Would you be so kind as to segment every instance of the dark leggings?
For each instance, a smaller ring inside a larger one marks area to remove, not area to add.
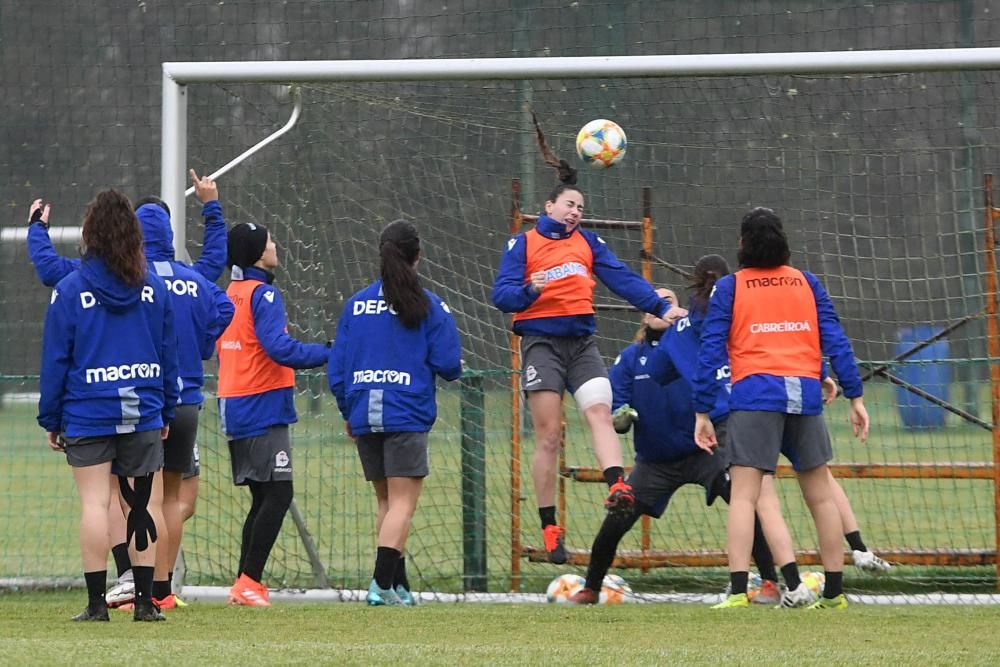
[[[238,574],[245,574],[257,582],[262,582],[263,571],[293,497],[293,485],[291,480],[260,482],[252,481],[248,483],[252,497],[252,504],[243,526],[240,560]]]
[[[594,591],[600,591],[603,580],[614,559],[617,547],[623,537],[644,513],[651,513],[651,509],[637,502],[631,512],[625,515],[619,515],[608,513],[593,543],[586,578],[586,587]],[[773,558],[763,534],[759,519],[755,514],[754,537],[752,552],[754,560],[764,578],[773,578],[774,568]],[[728,504],[730,497],[728,479],[724,488],[720,488],[718,495]]]

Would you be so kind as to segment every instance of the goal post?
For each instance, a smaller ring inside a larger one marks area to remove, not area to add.
[[[835,461],[870,547],[904,559],[913,552],[941,557],[915,557],[885,582],[847,577],[850,591],[923,591],[943,580],[956,591],[994,581],[1000,537],[1000,427],[990,415],[1000,408],[994,343],[997,314],[985,283],[993,251],[983,228],[981,176],[1000,165],[1000,48],[800,53],[414,60],[163,63],[161,196],[174,211],[184,211],[188,169],[194,160],[213,168],[240,151],[238,136],[245,108],[266,108],[253,86],[298,85],[303,93],[302,118],[295,130],[219,183],[228,221],[258,221],[277,231],[287,278],[290,330],[308,341],[330,334],[344,300],[378,274],[372,246],[381,225],[398,216],[416,219],[427,246],[420,273],[455,311],[473,372],[464,382],[440,387],[441,416],[431,438],[432,485],[418,510],[415,537],[412,552],[418,588],[445,592],[518,590],[539,591],[557,571],[520,547],[538,542],[529,456],[510,456],[512,438],[522,452],[532,451],[516,390],[518,359],[504,318],[489,305],[489,292],[512,217],[530,219],[529,208],[542,202],[549,177],[534,150],[525,105],[535,107],[556,154],[570,160],[574,131],[592,117],[612,117],[629,133],[629,156],[613,170],[581,173],[589,218],[635,220],[645,187],[657,189],[641,213],[652,221],[649,233],[600,232],[617,255],[634,270],[653,259],[647,278],[684,292],[680,273],[701,255],[718,252],[733,262],[738,216],[752,205],[772,205],[787,222],[795,264],[816,273],[831,294],[864,368],[875,426],[867,449],[854,444],[839,421],[833,429]],[[332,587],[355,587],[368,576],[374,502],[340,433],[340,420],[331,401],[317,401],[323,368],[298,384],[306,478],[296,481],[296,497],[318,557],[287,539],[276,547],[280,582],[311,587],[320,561]],[[719,582],[725,509],[704,507],[694,490],[683,490],[660,521],[627,537],[621,550],[656,590],[708,590]],[[186,554],[189,580],[218,585],[238,544],[242,497],[227,487],[225,444],[207,409],[202,431],[214,465]],[[587,431],[572,405],[567,408],[566,494],[569,542],[578,568],[600,524],[598,484],[576,483],[596,479]],[[629,343],[639,315],[622,307],[598,315],[599,347],[608,362]],[[797,546],[811,559],[815,534],[793,484],[779,482]],[[522,181],[524,206],[510,210],[510,183],[534,160],[533,174]],[[190,247],[184,215],[174,217],[174,243],[179,252]],[[210,87],[215,106],[201,109],[198,95]],[[259,112],[261,126],[278,124],[277,115]],[[846,420],[844,409],[834,406],[827,420]],[[655,573],[649,565],[686,566]]]

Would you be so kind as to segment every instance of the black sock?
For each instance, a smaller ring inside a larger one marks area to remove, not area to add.
[[[127,571],[132,568],[128,551],[128,543],[121,543],[113,546],[111,550],[115,563],[117,571],[117,575],[119,578]]]
[[[777,574],[772,554],[765,538],[759,518],[755,514],[754,531],[754,539],[752,547],[752,556],[762,579],[777,582]]]
[[[377,549],[375,568],[373,576],[379,588],[385,590],[393,587],[393,578],[397,562],[401,556],[401,552],[395,548],[379,546]]]
[[[861,537],[860,531],[857,530],[850,533],[845,534],[845,537],[851,549],[858,551],[866,552],[867,548]]]
[[[107,570],[87,572],[84,573],[88,594],[88,606],[101,605],[105,604],[105,592],[107,581]]]
[[[792,561],[780,567],[782,575],[785,580],[786,586],[790,592],[795,589],[800,585],[801,581],[796,561]]]
[[[746,594],[748,585],[749,574],[748,571],[742,571],[738,572],[730,572],[730,576],[731,594]]]
[[[604,578],[614,559],[617,547],[624,535],[628,532],[638,519],[640,515],[639,511],[634,507],[632,512],[625,516],[607,514],[597,535],[594,540],[586,576],[586,588],[596,592],[600,592]]]
[[[393,587],[400,586],[408,591],[411,589],[407,578],[405,566],[405,556],[400,556],[396,565],[393,578]]]
[[[262,483],[252,482],[261,487],[258,492],[261,502],[253,521],[242,572],[258,583],[263,582],[263,571],[273,546],[280,532],[281,526],[293,497],[292,481],[271,481]]]
[[[132,568],[134,576],[135,594],[137,601],[151,601],[154,568],[151,566],[142,566],[136,565]]]
[[[611,486],[624,476],[624,469],[620,466],[611,466],[603,471],[604,480],[605,480],[609,487]]]
[[[555,511],[555,506],[538,507],[539,518],[540,517],[543,531],[548,525],[557,525]]]
[[[162,600],[171,594],[170,586],[170,582],[166,580],[162,581],[153,580],[152,585],[152,597],[158,600]]]
[[[173,572],[171,571],[168,575],[168,581],[169,591],[172,592],[172,584]]]
[[[832,599],[843,593],[843,571],[839,572],[826,572],[823,597],[828,599]]]

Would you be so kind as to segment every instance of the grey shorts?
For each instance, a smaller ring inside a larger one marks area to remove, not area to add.
[[[181,405],[176,408],[174,419],[170,422],[169,436],[164,442],[164,462],[163,466],[165,470],[178,473],[186,473],[194,467],[194,450],[196,441],[200,408],[196,405]]]
[[[795,466],[797,471],[807,471],[827,463],[833,457],[831,439],[822,415],[799,415],[761,411],[732,411],[728,419],[728,443],[730,450],[731,465],[746,466],[773,473],[777,466],[779,454],[783,453]]]
[[[687,484],[697,484],[705,488],[707,505],[714,501],[717,485],[727,481],[726,471],[729,466],[728,450],[724,445],[726,434],[726,424],[716,426],[716,433],[720,446],[711,455],[700,450],[684,458],[668,462],[659,462],[637,461],[630,473],[627,480],[632,487],[638,505],[643,513],[658,518],[662,516],[673,494],[681,487]]]
[[[428,432],[398,432],[396,433],[368,433],[357,437],[356,444],[366,481],[379,481],[391,477],[402,477],[423,478],[429,474]]]
[[[288,425],[278,425],[269,427],[268,431],[263,435],[228,441],[234,485],[245,485],[249,482],[288,481],[293,480],[292,453]]]
[[[521,389],[525,392],[548,390],[562,394],[565,389],[572,393],[589,380],[608,377],[607,369],[593,337],[587,336],[579,338],[541,336],[523,336],[520,341],[522,366]]]
[[[72,467],[87,467],[112,461],[114,474],[131,477],[148,475],[161,469],[163,465],[163,442],[160,436],[160,429],[118,435],[66,438],[65,450],[67,461]]]

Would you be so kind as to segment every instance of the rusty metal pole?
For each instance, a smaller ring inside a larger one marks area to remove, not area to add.
[[[984,234],[986,269],[986,280],[985,291],[987,314],[988,348],[990,360],[991,397],[992,417],[993,468],[995,523],[995,565],[997,572],[997,587],[1000,591],[1000,324],[998,318],[997,284],[996,244],[994,230],[994,224],[1000,216],[1000,212],[993,205],[993,174],[985,174],[985,227]]]

